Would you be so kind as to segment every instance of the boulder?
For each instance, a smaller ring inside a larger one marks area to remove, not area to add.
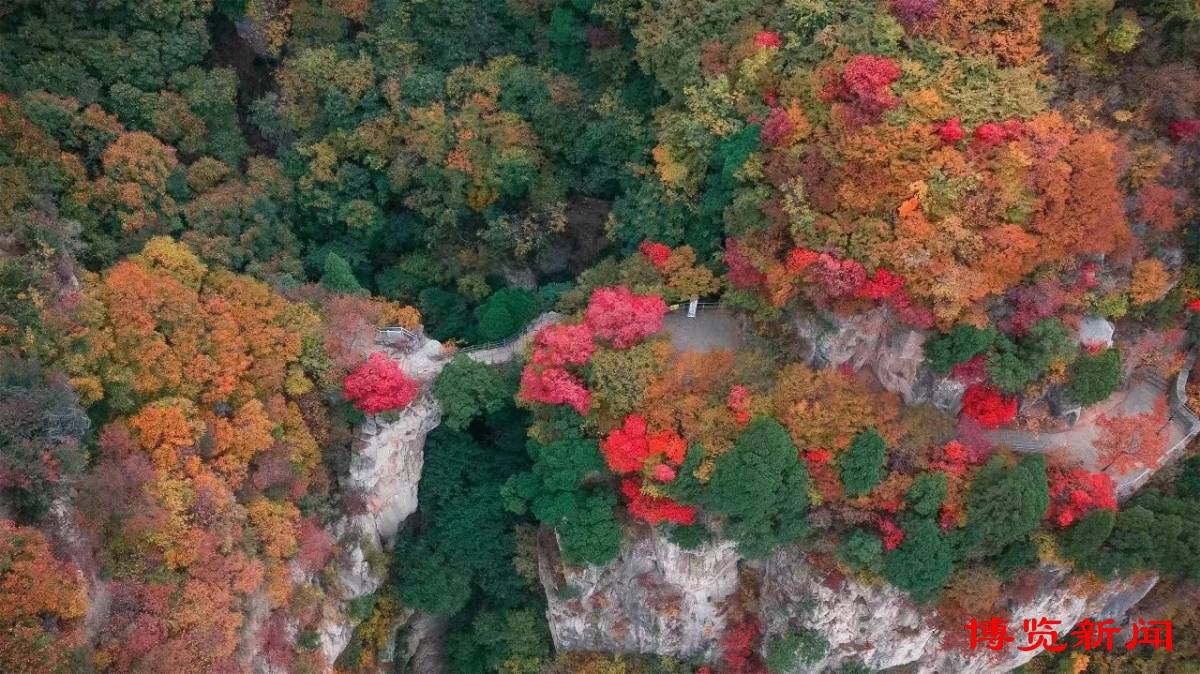
[[[799,315],[793,320],[799,354],[810,366],[818,368],[847,366],[856,371],[869,366],[884,389],[901,395],[907,405],[930,402],[935,392],[931,387],[934,379],[923,366],[925,334],[898,324],[887,307],[879,307],[870,311],[846,316],[833,314]],[[951,391],[937,397],[956,410],[958,402]]]
[[[966,385],[957,379],[949,377],[943,377],[935,380],[931,401],[936,407],[950,414],[957,414],[962,405],[962,399],[966,390]]]
[[[1075,337],[1076,342],[1085,346],[1096,346],[1107,348],[1112,346],[1115,327],[1111,322],[1101,317],[1090,316],[1080,320]]]
[[[884,307],[867,312],[845,316],[827,315],[812,316],[806,315],[799,316],[794,320],[793,325],[802,344],[805,359],[814,367],[837,367],[848,363],[855,370],[874,362],[877,349],[888,328],[888,312]]]
[[[924,358],[923,348],[925,340],[924,333],[911,330],[897,332],[881,341],[876,353],[873,369],[880,383],[886,390],[900,394],[907,404],[912,404],[916,398],[915,386],[918,380]]]

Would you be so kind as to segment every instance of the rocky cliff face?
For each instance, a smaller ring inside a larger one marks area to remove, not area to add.
[[[437,400],[427,391],[410,406],[396,413],[369,417],[357,430],[349,472],[342,479],[342,488],[362,503],[361,511],[347,515],[333,526],[331,532],[339,542],[340,551],[335,565],[338,587],[330,591],[323,606],[319,637],[322,651],[328,663],[333,663],[351,640],[356,624],[347,614],[348,602],[377,591],[383,582],[386,570],[380,560],[404,522],[417,510],[419,482],[423,465],[423,449],[426,436],[440,423],[441,409]],[[432,381],[446,361],[442,357],[443,346],[435,340],[422,339],[416,347],[405,353],[384,350],[399,362],[406,373],[425,383]],[[421,625],[421,629],[410,629],[410,642],[397,649],[401,657],[425,652],[420,640],[437,634],[410,612],[399,617],[397,626],[410,621]],[[424,668],[413,671],[436,673],[436,669]],[[434,658],[422,657],[422,662],[433,662]]]
[[[571,567],[561,564],[553,534],[542,538],[539,572],[548,597],[547,615],[555,645],[559,650],[590,650],[651,653],[710,659],[719,658],[719,640],[725,625],[723,601],[737,589],[739,557],[730,543],[714,543],[694,551],[685,551],[645,529],[628,533],[619,558],[602,567]],[[759,573],[761,584],[758,614],[765,628],[764,643],[802,628],[816,631],[831,644],[826,660],[785,674],[836,672],[844,662],[856,660],[876,670],[906,665],[913,674],[1003,674],[1032,659],[1035,653],[1011,648],[997,653],[948,647],[935,608],[916,604],[904,593],[885,584],[871,584],[822,571],[810,563],[797,547],[780,549],[761,562],[742,562]],[[1037,571],[1032,591],[1008,602],[1009,623],[1018,634],[1022,619],[1047,617],[1069,626],[1086,617],[1120,619],[1156,584],[1153,575],[1117,581],[1095,587],[1069,579],[1066,570],[1048,565]]]
[[[321,648],[327,662],[333,663],[351,641],[356,624],[347,614],[348,602],[379,590],[386,570],[381,559],[402,527],[418,506],[418,488],[424,461],[423,450],[426,436],[441,423],[441,406],[428,390],[410,406],[396,413],[369,417],[357,430],[349,473],[341,478],[341,487],[362,503],[362,510],[344,516],[330,531],[339,542],[340,553],[335,565],[338,587],[328,592],[319,632]],[[439,642],[443,624],[427,616],[408,612],[398,617],[396,627],[404,627],[405,641],[394,645],[394,657],[408,664],[405,670],[423,674],[442,674]],[[426,384],[431,383],[449,361],[442,343],[419,335],[403,351],[385,346],[377,347],[401,364],[406,374]],[[538,329],[562,317],[550,311],[534,321],[519,338],[493,349],[471,352],[469,356],[485,363],[509,362],[523,350]],[[258,674],[278,674],[259,668]]]
[[[1031,660],[1037,653],[1020,651],[1015,644],[999,652],[981,649],[973,651],[945,644],[946,630],[940,625],[935,608],[915,604],[906,594],[888,585],[874,585],[817,570],[796,547],[777,550],[761,567],[763,581],[760,611],[767,636],[778,637],[800,628],[813,629],[831,644],[826,660],[785,674],[834,671],[846,661],[857,660],[876,670],[908,665],[914,674],[1004,674]],[[1046,565],[1037,571],[1031,594],[1007,600],[1010,630],[1020,634],[1021,622],[1028,618],[1047,618],[1061,621],[1063,632],[1083,618],[1114,618],[1119,624],[1129,609],[1146,595],[1158,580],[1154,575],[1114,581],[1095,588],[1069,578],[1066,569]]]
[[[417,509],[419,481],[423,464],[423,448],[426,435],[439,424],[441,410],[436,400],[427,394],[394,416],[370,418],[358,429],[349,474],[343,478],[343,488],[357,495],[363,505],[362,512],[347,515],[333,526],[331,532],[338,541],[339,551],[335,564],[337,582],[335,588],[327,588],[326,600],[321,609],[320,645],[327,662],[332,664],[351,641],[357,623],[346,614],[349,602],[377,591],[384,581],[386,569],[382,561],[384,553],[403,524]],[[403,615],[401,621],[413,620],[413,615]]]
[[[439,403],[427,393],[393,417],[372,417],[359,427],[349,473],[343,481],[343,487],[350,493],[361,496],[364,501],[365,512],[350,516],[357,528],[371,533],[378,543],[390,541],[402,524],[417,508],[417,489],[423,465],[423,448],[426,435],[440,423],[441,409]]]
[[[925,333],[898,324],[885,306],[865,313],[843,316],[830,314],[797,316],[793,321],[803,359],[816,368],[848,366],[857,371],[865,367],[870,369],[885,389],[899,394],[906,404],[932,404],[950,413],[957,413],[965,387],[955,379],[937,376],[922,366]]]
[[[693,551],[685,550],[647,529],[625,537],[619,557],[605,567],[564,565],[559,555],[556,537],[549,532],[540,541],[539,574],[547,594],[549,626],[556,649],[666,654],[681,657],[711,658],[726,621],[720,609],[723,600],[737,589],[739,558],[731,542],[711,543]]]
[[[731,542],[715,542],[692,551],[681,549],[647,527],[628,532],[618,559],[602,567],[563,565],[553,532],[545,532],[539,546],[539,574],[547,595],[549,626],[556,649],[654,653],[713,660],[719,657],[719,641],[725,626],[724,601],[738,589],[740,558]],[[886,585],[873,585],[820,572],[797,549],[783,549],[761,562],[748,563],[762,578],[759,614],[769,639],[799,628],[814,629],[831,643],[827,660],[801,671],[829,672],[853,658],[877,669],[906,665],[919,674],[1001,674],[1027,661],[1032,655],[1010,648],[998,657],[943,648],[943,631],[932,608],[916,606],[905,594]],[[438,425],[441,409],[428,394],[396,415],[371,419],[359,428],[352,464],[342,486],[360,495],[365,509],[342,520],[333,528],[342,548],[337,567],[338,587],[322,608],[321,646],[330,664],[344,650],[356,625],[347,615],[347,602],[378,590],[385,571],[376,560],[416,508],[425,436]],[[911,330],[895,328],[882,312],[811,330],[813,364],[871,367],[882,384],[913,402],[931,402],[945,409],[955,409],[962,392],[920,367],[923,336]],[[1119,618],[1154,586],[1154,577],[1112,583],[1089,591],[1068,581],[1062,569],[1042,568],[1033,594],[1009,607],[1012,625],[1027,617],[1047,617],[1071,624],[1085,616]],[[405,612],[396,623],[404,636],[395,644],[393,658],[419,674],[443,674],[439,645],[443,625],[429,617]],[[424,339],[413,351],[392,354],[413,377],[430,382],[445,363],[439,342]],[[527,337],[512,344],[471,355],[485,362],[508,361],[523,347]],[[259,674],[280,674],[265,668],[255,668]]]

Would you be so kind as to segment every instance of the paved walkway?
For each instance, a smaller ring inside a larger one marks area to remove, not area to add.
[[[470,358],[479,362],[491,365],[505,363],[510,361],[527,347],[537,332],[547,325],[561,321],[563,316],[556,312],[550,311],[542,314],[527,325],[525,329],[520,335],[494,347],[481,349],[467,349],[463,350]]]
[[[1094,442],[1103,431],[1096,424],[1101,416],[1134,416],[1152,411],[1159,400],[1166,400],[1170,406],[1167,384],[1174,381],[1136,373],[1130,387],[1087,409],[1071,429],[1055,432],[1036,432],[1017,430],[1000,430],[988,432],[987,436],[994,442],[1020,452],[1062,453],[1087,470],[1105,470],[1117,485],[1118,494],[1127,495],[1146,481],[1158,467],[1119,473],[1110,465],[1101,465]],[[1160,431],[1166,452],[1160,465],[1177,453],[1197,432],[1189,420],[1168,407],[1170,418]]]
[[[695,317],[689,318],[687,314],[687,303],[668,313],[664,318],[664,328],[669,334],[672,345],[676,352],[693,351],[709,351],[725,349],[736,350],[744,343],[744,334],[739,321],[732,313],[722,307],[705,307],[700,309]]]
[[[687,318],[687,305],[685,304],[664,316],[664,326],[676,351],[709,351],[721,349],[735,350],[744,343],[744,334],[737,318],[723,307],[702,306],[694,318]],[[510,362],[527,348],[538,331],[547,325],[559,322],[564,318],[562,314],[551,311],[544,313],[528,324],[518,336],[497,344],[487,344],[449,352],[438,349],[436,353],[422,353],[426,339],[419,347],[403,341],[395,346],[380,344],[381,349],[397,360],[408,362],[415,371],[433,370],[431,376],[455,355],[461,352],[477,362],[493,365]],[[429,362],[421,366],[413,362],[422,359]]]
[[[1063,453],[1081,467],[1090,470],[1106,470],[1116,483],[1119,495],[1126,496],[1146,482],[1161,465],[1175,457],[1200,430],[1200,425],[1191,414],[1177,411],[1183,402],[1171,400],[1168,388],[1178,385],[1175,378],[1168,380],[1159,376],[1134,373],[1132,384],[1103,401],[1086,409],[1073,427],[1062,431],[1035,432],[1020,430],[999,430],[987,432],[987,437],[993,442],[1020,452],[1041,453]],[[1158,466],[1119,474],[1110,466],[1101,466],[1094,442],[1101,432],[1096,421],[1102,416],[1134,416],[1151,411],[1160,399],[1168,401],[1170,417],[1160,432],[1166,451]],[[686,302],[664,316],[664,329],[668,332],[672,345],[677,352],[690,351],[736,350],[747,341],[740,322],[730,311],[718,306],[702,306],[694,317],[688,318]],[[462,350],[472,359],[488,364],[498,364],[510,361],[524,350],[537,332],[546,325],[562,320],[563,316],[555,312],[546,312],[530,323],[519,336],[498,345]],[[447,354],[433,357],[439,370]],[[1190,357],[1184,371],[1190,370],[1192,361]]]

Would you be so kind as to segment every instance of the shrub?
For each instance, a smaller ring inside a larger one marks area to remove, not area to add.
[[[768,645],[766,655],[766,664],[769,671],[780,674],[791,671],[798,665],[809,665],[814,664],[824,658],[829,649],[829,642],[814,630],[803,629],[774,640]]]
[[[855,572],[881,573],[884,547],[882,540],[877,535],[862,529],[853,529],[844,535],[838,549],[838,557]]]
[[[1119,350],[1110,348],[1096,355],[1082,354],[1072,366],[1071,378],[1067,386],[1067,391],[1072,400],[1084,405],[1091,405],[1107,398],[1120,385],[1122,369]]]

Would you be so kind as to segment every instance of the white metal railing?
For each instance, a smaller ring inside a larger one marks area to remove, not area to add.
[[[696,304],[696,308],[702,310],[708,310],[720,308],[721,304],[717,301],[698,301]],[[687,310],[690,304],[685,302],[671,305],[668,306],[669,311]]]
[[[418,333],[402,326],[389,326],[376,329],[376,342],[387,344],[403,340],[410,340],[418,338]]]
[[[1187,404],[1186,388],[1191,369],[1195,366],[1197,355],[1193,350],[1188,355],[1172,386],[1168,386],[1166,378],[1156,372],[1148,373],[1144,376],[1145,380],[1161,388],[1167,393],[1170,414],[1166,424],[1181,423],[1183,436],[1166,450],[1153,468],[1145,468],[1132,479],[1120,485],[1117,497],[1124,499],[1131,495],[1143,486],[1156,473],[1180,455],[1190,442],[1200,431],[1200,419]]]
[[[504,340],[496,340],[455,349],[455,353],[472,353],[482,351],[507,347],[518,342],[524,335],[524,331]]]

